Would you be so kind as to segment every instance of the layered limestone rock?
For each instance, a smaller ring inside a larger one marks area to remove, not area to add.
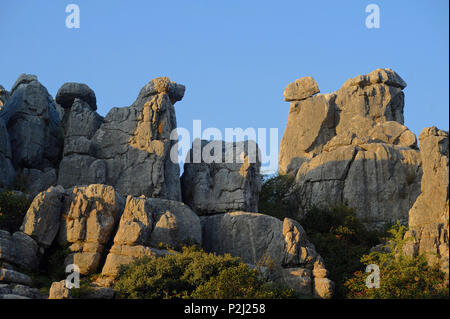
[[[76,185],[87,185],[93,183],[102,183],[113,186],[120,194],[127,195],[155,197],[177,200],[181,199],[178,164],[170,159],[170,149],[176,143],[176,139],[170,140],[172,130],[176,128],[176,121],[174,103],[180,100],[184,94],[184,86],[172,82],[167,78],[158,78],[151,81],[142,88],[137,99],[130,107],[114,108],[102,120],[96,113],[84,91],[71,85],[66,85],[61,88],[58,98],[65,108],[64,122],[65,130],[64,156],[59,167],[58,183],[66,188]]]
[[[0,128],[0,170],[6,173],[6,183],[2,181],[0,183],[11,185],[12,173],[8,158],[20,174],[19,178],[25,188],[30,187],[30,193],[34,194],[48,187],[56,182],[56,170],[61,153],[62,141],[60,137],[60,118],[54,101],[46,89],[38,80],[36,76],[21,74],[14,84],[9,97],[0,110]],[[9,147],[4,132],[4,124],[7,129],[9,137]],[[33,170],[32,175],[28,170]],[[45,179],[41,177],[45,174]]]
[[[261,185],[259,148],[254,141],[232,142],[196,140],[187,156],[181,181],[183,201],[191,207],[198,215],[205,215],[239,210],[248,211],[258,211],[258,202]]]
[[[327,273],[321,257],[317,253],[313,244],[309,241],[305,231],[296,221],[286,218],[282,221],[270,216],[256,213],[242,212],[232,212],[201,217],[203,240],[203,248],[207,251],[222,254],[228,253],[241,258],[243,262],[255,265],[270,265],[278,270],[270,275],[270,279],[277,282],[281,282],[290,287],[295,289],[300,296],[328,298],[332,296],[333,284],[327,277]],[[329,283],[328,291],[324,285],[325,281]]]
[[[415,135],[403,125],[404,94],[402,90],[407,84],[391,69],[378,69],[368,74],[350,79],[336,92],[329,94],[319,94],[300,99],[291,99],[288,122],[281,143],[279,158],[279,173],[296,175],[296,193],[292,200],[298,203],[300,217],[314,206],[326,208],[331,205],[344,204],[356,209],[357,216],[374,228],[398,220],[406,224],[408,219],[408,212],[420,193],[421,159]],[[315,86],[309,83],[306,87]]]
[[[0,187],[8,187],[12,186],[15,180],[15,170],[12,163],[12,155],[11,148],[8,131],[7,132],[6,126],[0,117],[0,177],[1,175],[0,182]]]
[[[68,191],[64,199],[63,210],[58,237],[59,246],[68,247],[70,253],[66,259],[65,264],[75,264],[79,266],[81,274],[94,273],[100,266],[101,259],[107,249],[107,245],[112,237],[123,210],[123,198],[110,186],[98,184],[93,184],[88,186],[76,187]]]
[[[24,233],[19,231],[14,233],[11,235],[8,231],[0,230],[0,262],[10,264],[13,268],[18,267],[19,269],[30,270],[36,270],[39,265],[39,259],[40,255],[39,246],[33,239]]]
[[[409,212],[409,230],[405,236],[408,239],[406,252],[410,255],[425,254],[429,262],[433,263],[439,262],[442,270],[446,272],[448,277],[449,269],[449,143],[448,132],[440,130],[435,127],[423,129],[419,136],[420,149],[422,158],[423,172],[421,183],[421,193]]]
[[[184,245],[195,244],[201,244],[202,239],[200,221],[198,216],[188,207],[183,203],[174,201],[161,199],[140,197],[139,198],[128,196],[125,208],[121,218],[118,230],[114,238],[114,244],[111,248],[102,271],[103,275],[114,277],[117,273],[119,266],[131,263],[134,259],[145,256],[152,256],[157,257],[162,256],[168,253],[166,247],[178,249]]]

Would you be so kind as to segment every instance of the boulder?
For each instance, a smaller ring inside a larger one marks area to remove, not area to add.
[[[61,148],[61,142],[58,138],[60,126],[60,119],[55,107],[55,103],[45,87],[37,80],[36,76],[30,75],[21,75],[11,91],[11,96],[0,112],[0,117],[5,123],[8,130],[11,145],[12,155],[12,160],[15,167],[43,169],[49,167],[54,168],[59,159]]]
[[[94,92],[88,85],[81,83],[68,82],[64,84],[58,91],[55,98],[56,102],[61,105],[64,109],[71,108],[72,104],[73,104],[75,99],[79,99],[86,102],[93,111],[97,110],[96,100],[96,96]]]
[[[283,94],[285,101],[297,101],[305,99],[311,97],[311,96],[320,92],[319,88],[315,80],[311,77],[303,77],[298,79],[294,82],[289,84],[285,89]]]
[[[32,279],[29,276],[19,272],[12,270],[1,268],[0,269],[0,283],[11,283],[24,285],[31,286],[33,282],[32,283]]]
[[[46,168],[42,170],[24,168],[21,172],[22,179],[27,182],[25,188],[26,193],[33,197],[42,191],[44,191],[50,187],[56,184],[57,180],[57,170],[53,168]]]
[[[183,200],[188,205],[199,215],[205,215],[239,210],[250,211],[258,211],[259,192],[261,188],[260,163],[259,149],[256,143],[252,141],[238,142],[206,141],[195,140],[193,146],[188,154],[181,181]]]
[[[30,237],[22,232],[16,232],[11,235],[8,231],[0,230],[0,262],[5,262],[14,266],[16,266],[22,269],[31,271],[37,269],[39,262],[39,245]]]
[[[31,237],[40,245],[44,247],[50,247],[60,228],[62,201],[64,190],[61,186],[56,187],[51,187],[46,191],[39,193],[33,200],[25,216],[20,230]]]
[[[279,173],[294,175],[296,183],[290,200],[298,206],[299,218],[314,206],[326,209],[330,206],[343,204],[355,208],[357,215],[370,227],[379,227],[388,222],[400,221],[406,225],[408,218],[408,212],[419,194],[422,162],[415,135],[403,125],[404,95],[402,89],[407,85],[397,73],[389,69],[378,69],[370,73],[348,80],[338,91],[328,94],[318,94],[299,101],[291,101],[288,122],[281,143],[279,158]]]
[[[446,272],[447,277],[449,272],[449,179],[449,143],[448,132],[440,130],[435,127],[426,128],[419,134],[420,152],[422,158],[423,172],[421,183],[421,192],[414,204],[409,211],[409,230],[405,236],[408,239],[406,252],[410,255],[425,254],[430,263],[438,262],[442,270]]]

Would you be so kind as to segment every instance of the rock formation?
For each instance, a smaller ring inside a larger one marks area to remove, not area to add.
[[[261,185],[259,148],[254,141],[232,142],[196,140],[188,154],[181,179],[182,195],[183,201],[190,206],[193,210],[202,215],[221,213],[240,210],[254,212],[258,211],[258,202]]]
[[[430,263],[439,262],[442,270],[449,274],[449,159],[449,143],[448,132],[439,130],[435,127],[423,129],[419,136],[420,149],[422,158],[423,173],[421,183],[421,193],[412,207],[409,212],[409,230],[405,236],[409,240],[406,247],[409,255],[425,254]]]
[[[313,206],[324,207],[340,204],[345,204],[356,209],[357,215],[369,225],[373,227],[379,227],[385,223],[399,220],[407,224],[409,210],[420,193],[421,159],[417,146],[415,135],[403,125],[404,94],[402,90],[407,84],[391,69],[377,69],[367,75],[348,80],[338,91],[328,94],[314,94],[318,92],[317,84],[312,83],[312,78],[297,81],[287,87],[284,94],[287,101],[291,101],[287,126],[281,142],[279,158],[279,173],[295,175],[298,190],[296,198],[292,199],[298,202],[300,217]]]
[[[101,183],[113,186],[122,195],[145,196],[181,200],[179,176],[179,166],[170,159],[170,149],[176,141],[170,139],[170,135],[176,127],[176,118],[173,104],[183,98],[184,86],[172,82],[167,78],[156,78],[142,88],[137,99],[130,107],[114,108],[103,119],[95,113],[95,95],[88,87],[68,82],[58,91],[57,100],[62,103],[65,110],[63,125],[65,132],[64,155],[59,167],[58,183],[66,188],[78,185],[88,185],[94,183]]]

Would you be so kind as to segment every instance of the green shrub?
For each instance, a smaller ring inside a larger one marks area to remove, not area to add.
[[[255,270],[250,270],[247,265],[240,263],[238,258],[231,257],[230,255],[220,256],[202,251],[195,247],[183,247],[181,253],[174,253],[159,258],[145,257],[138,259],[131,264],[120,267],[115,286],[116,293],[122,298],[140,299],[159,298],[206,298],[210,293],[219,298],[223,297],[246,298],[280,296],[289,295],[289,291],[272,288],[263,281]]]
[[[7,190],[0,193],[0,229],[9,231],[11,233],[18,231],[23,221],[23,219],[31,202],[25,195],[18,195],[11,191]]]
[[[295,187],[295,178],[290,175],[276,175],[274,176],[264,178],[259,196],[258,208],[260,213],[270,215],[277,218],[282,219],[286,217],[295,218],[298,210],[297,201],[292,199],[292,195],[295,195],[296,188]]]
[[[329,272],[329,276],[335,283],[335,298],[345,298],[347,293],[347,289],[344,284],[346,280],[352,276],[354,272],[362,268],[361,256],[369,252],[370,248],[380,243],[380,239],[384,236],[384,231],[371,231],[367,230],[363,223],[357,218],[354,210],[343,205],[337,205],[326,210],[315,208],[311,209],[300,222],[306,231],[310,239],[314,244],[317,250],[322,257]]]
[[[380,288],[366,288],[366,279],[369,274],[362,271],[355,272],[353,277],[348,280],[345,285],[348,289],[347,298],[363,298],[370,299],[393,298],[449,298],[449,294],[448,283],[445,278],[445,274],[440,270],[438,265],[429,265],[426,260],[425,256],[411,257],[407,256],[403,253],[404,237],[406,228],[398,223],[389,231],[390,239],[385,248],[381,251],[376,251],[365,255],[361,258],[361,262],[365,265],[374,264],[378,266],[380,270]]]

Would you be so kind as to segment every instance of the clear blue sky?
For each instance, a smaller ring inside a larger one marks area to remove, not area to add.
[[[280,139],[287,121],[289,104],[282,100],[284,86],[300,77],[313,75],[323,93],[335,91],[350,77],[367,73],[379,67],[390,67],[399,73],[409,85],[406,89],[405,123],[416,135],[425,127],[435,125],[442,129],[449,130],[449,4],[447,0],[383,1],[348,0],[344,1],[283,1],[217,0],[163,1],[73,0],[69,1],[23,0],[2,0],[0,8],[0,83],[9,90],[20,73],[35,73],[53,96],[64,82],[84,82],[96,91],[100,115],[104,115],[113,107],[130,105],[136,97],[141,87],[154,77],[169,76],[172,80],[186,85],[185,99],[176,104],[178,125],[191,129],[193,119],[201,119],[204,127],[216,127],[224,131],[224,127],[279,127]],[[79,4],[81,12],[81,29],[67,29],[65,7],[71,3]],[[365,6],[371,3],[379,5],[381,12],[381,29],[367,29]]]

